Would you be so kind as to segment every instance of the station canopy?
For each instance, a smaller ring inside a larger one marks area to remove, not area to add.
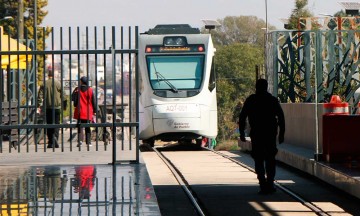
[[[1,57],[0,61],[2,70],[3,69],[7,69],[9,65],[11,70],[12,69],[26,69],[27,63],[31,61],[32,57],[32,55],[24,55],[26,54],[18,55],[14,54],[14,55],[3,54],[2,56],[0,52],[0,57]],[[3,34],[3,31],[1,25],[0,28],[0,37],[1,35],[0,41],[1,39],[0,51],[30,51],[30,48],[29,48],[21,43],[18,43],[18,41],[9,37],[8,35]]]

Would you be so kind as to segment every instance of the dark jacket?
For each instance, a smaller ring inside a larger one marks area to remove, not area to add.
[[[239,117],[239,126],[240,134],[244,136],[244,132],[246,125],[246,119],[247,117],[249,122],[250,128],[250,135],[251,139],[257,139],[261,138],[265,139],[267,138],[276,137],[277,133],[277,128],[280,127],[279,135],[284,136],[285,130],[285,125],[284,114],[279,102],[278,99],[273,96],[267,92],[258,92],[255,94],[253,94],[247,98],[245,102]]]

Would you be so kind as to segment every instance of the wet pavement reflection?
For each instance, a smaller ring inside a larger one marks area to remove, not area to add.
[[[127,165],[94,165],[72,166],[47,166],[25,167],[0,167],[0,215],[96,215],[160,215],[155,195],[144,164],[129,164]]]

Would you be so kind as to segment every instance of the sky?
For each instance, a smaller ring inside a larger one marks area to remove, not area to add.
[[[222,19],[228,16],[241,16],[253,15],[266,21],[266,10],[265,3],[267,2],[267,16],[269,25],[273,25],[278,29],[283,29],[283,24],[280,19],[289,17],[294,6],[295,0],[178,0],[179,1],[171,0],[48,0],[48,5],[45,9],[49,12],[40,26],[60,27],[95,26],[122,26],[126,27],[131,26],[138,26],[141,33],[158,24],[189,24],[193,27],[201,28],[203,24],[201,20],[206,19]],[[319,14],[329,14],[331,15],[344,8],[338,2],[348,0],[308,0],[308,9],[316,16],[322,16]],[[359,0],[352,0],[352,2],[360,2]]]

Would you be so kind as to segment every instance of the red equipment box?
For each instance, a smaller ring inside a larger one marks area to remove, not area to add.
[[[360,137],[358,132],[360,129],[360,115],[323,115],[323,155],[327,162],[350,162],[355,160],[360,162]]]

